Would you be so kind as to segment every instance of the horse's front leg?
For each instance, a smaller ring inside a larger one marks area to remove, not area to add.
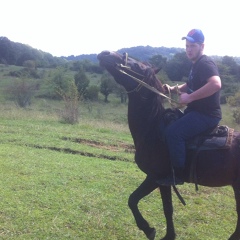
[[[166,235],[162,240],[174,240],[176,237],[173,220],[173,213],[172,196],[171,187],[165,186],[159,186],[162,199],[163,205],[164,214],[166,219],[167,226],[167,230]]]
[[[128,202],[128,204],[133,214],[137,225],[139,229],[143,231],[149,240],[154,240],[156,232],[156,230],[155,229],[150,227],[148,223],[143,217],[138,208],[138,203],[141,199],[149,194],[155,189],[159,186],[156,184],[156,180],[152,178],[149,176],[147,176],[145,180],[142,183],[130,196]]]

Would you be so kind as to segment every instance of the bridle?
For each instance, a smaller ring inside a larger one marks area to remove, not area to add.
[[[165,98],[169,101],[170,105],[174,106],[176,108],[181,108],[184,106],[181,104],[177,101],[171,98],[171,96],[169,96],[169,97],[159,91],[154,87],[151,86],[145,82],[134,76],[126,72],[125,70],[126,68],[128,72],[132,72],[133,74],[137,75],[143,79],[146,77],[134,71],[129,67],[127,65],[128,58],[128,54],[126,52],[124,55],[125,58],[124,61],[125,64],[116,64],[115,68],[120,72],[130,77],[134,80],[139,83],[136,88],[132,89],[134,90],[127,91],[128,94],[135,92],[139,92],[139,90],[143,87],[144,87],[157,94]],[[170,92],[169,93],[170,95]]]

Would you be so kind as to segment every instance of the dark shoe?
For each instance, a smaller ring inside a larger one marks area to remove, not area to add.
[[[184,181],[181,179],[177,177],[174,178],[172,175],[169,176],[163,179],[160,179],[156,181],[158,185],[167,186],[171,186],[180,185],[184,184]]]

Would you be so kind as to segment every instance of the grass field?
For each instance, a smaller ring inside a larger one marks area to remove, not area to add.
[[[133,144],[126,121],[126,112],[127,106],[115,103],[111,104],[94,104],[89,108],[88,104],[80,106],[80,124],[72,125],[60,123],[58,115],[59,103],[40,100],[30,108],[24,110],[7,103],[0,105],[0,182],[1,186],[0,203],[0,239],[17,239],[21,240],[44,239],[59,240],[70,239],[89,240],[93,239],[104,240],[144,240],[145,236],[136,226],[132,215],[127,205],[128,197],[133,190],[142,182],[145,176],[137,167],[133,161]],[[186,184],[178,188],[188,205],[184,207],[174,194],[173,198],[175,212],[174,217],[178,239],[185,240],[212,240],[227,239],[234,230],[236,221],[235,205],[231,188],[208,188],[199,186],[199,192],[195,192],[194,185]],[[152,226],[157,228],[157,240],[165,235],[165,224],[159,192],[156,190],[140,202],[139,206],[143,214]],[[231,122],[231,118],[228,113],[225,122]],[[224,107],[224,111],[230,111],[229,109]]]
[[[110,103],[105,105],[101,100],[97,103],[80,103],[80,123],[73,125],[61,123],[59,113],[62,108],[62,102],[42,99],[33,99],[31,106],[26,109],[17,108],[13,103],[5,101],[3,97],[4,90],[9,84],[13,84],[16,79],[8,76],[8,72],[21,69],[15,66],[6,67],[0,64],[0,185],[1,189],[0,200],[0,239],[7,240],[63,240],[67,239],[72,240],[142,240],[146,239],[143,233],[138,230],[127,204],[129,195],[134,191],[145,178],[145,174],[140,171],[134,162],[134,149],[127,123],[127,105],[119,104],[119,100],[109,97]],[[195,192],[194,185],[186,184],[178,188],[187,204],[185,208],[173,194],[174,218],[177,234],[177,239],[186,240],[226,240],[234,230],[236,222],[235,204],[231,187],[217,188],[208,188],[199,186],[199,192]],[[159,191],[155,190],[138,204],[144,216],[157,230],[157,239],[163,238],[166,228]],[[224,114],[222,123],[240,130],[239,125],[233,123],[231,109],[227,106],[222,106]],[[100,77],[95,75],[89,75],[92,84],[98,84]]]

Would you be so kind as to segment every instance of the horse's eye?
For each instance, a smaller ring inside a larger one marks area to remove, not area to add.
[[[142,71],[141,67],[138,65],[140,64],[134,63],[134,68],[138,71]]]

